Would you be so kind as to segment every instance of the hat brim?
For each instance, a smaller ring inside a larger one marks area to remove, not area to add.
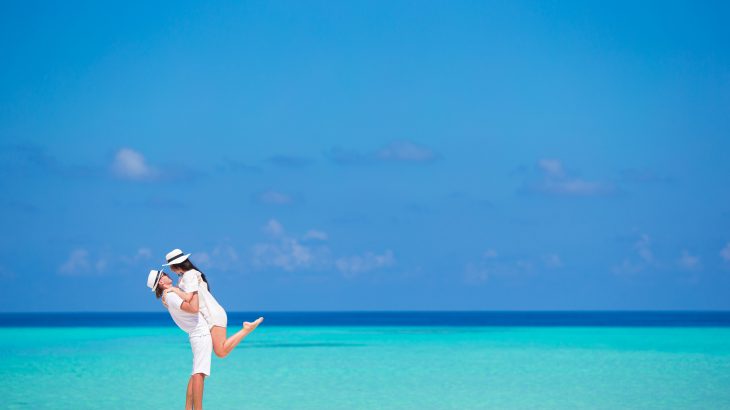
[[[161,270],[158,271],[151,271],[150,274],[151,276],[152,272],[156,272],[156,277],[153,286],[151,286],[151,291],[154,293],[159,284],[159,282],[163,274],[163,271]],[[149,283],[148,286],[149,288]]]
[[[188,259],[191,254],[187,254],[185,255],[179,256],[179,257],[167,263],[162,265],[162,266],[166,266],[178,264],[183,262]]]

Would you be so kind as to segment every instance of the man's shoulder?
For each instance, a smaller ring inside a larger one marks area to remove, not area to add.
[[[177,309],[179,309],[183,301],[181,297],[175,293],[173,292],[168,292],[163,295],[163,298],[165,298],[165,302],[169,305],[167,306],[172,306],[176,308]]]

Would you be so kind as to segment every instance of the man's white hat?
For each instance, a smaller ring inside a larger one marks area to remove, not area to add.
[[[151,270],[148,276],[147,285],[154,292],[159,283],[159,281],[162,275],[163,271],[153,270]]]
[[[184,254],[182,250],[178,249],[175,249],[168,253],[167,253],[166,257],[167,263],[162,265],[164,266],[173,265],[181,263],[188,259],[191,254]]]

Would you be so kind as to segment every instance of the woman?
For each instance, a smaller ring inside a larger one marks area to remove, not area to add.
[[[180,276],[180,289],[188,295],[185,299],[191,294],[199,293],[200,312],[209,325],[214,352],[219,358],[224,358],[237,346],[244,337],[252,331],[263,321],[263,317],[259,317],[255,322],[244,322],[242,328],[228,339],[226,334],[227,320],[227,314],[210,292],[207,279],[203,273],[199,271],[189,258],[190,254],[185,254],[179,249],[175,249],[166,255],[166,259],[172,271]]]

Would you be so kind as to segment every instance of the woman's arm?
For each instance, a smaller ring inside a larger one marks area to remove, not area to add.
[[[167,289],[165,293],[172,292],[178,295],[184,302],[180,305],[181,310],[191,313],[197,313],[199,310],[199,303],[198,292],[187,293],[176,287],[172,287]]]
[[[193,295],[193,294],[197,294],[197,291],[188,293],[181,290],[180,288],[176,287],[172,287],[167,290],[169,292],[174,292],[183,299],[184,302],[189,302]]]
[[[189,313],[198,313],[199,311],[199,302],[198,293],[194,292],[191,297],[189,301],[183,301],[183,302],[180,307],[183,311],[185,311]]]

